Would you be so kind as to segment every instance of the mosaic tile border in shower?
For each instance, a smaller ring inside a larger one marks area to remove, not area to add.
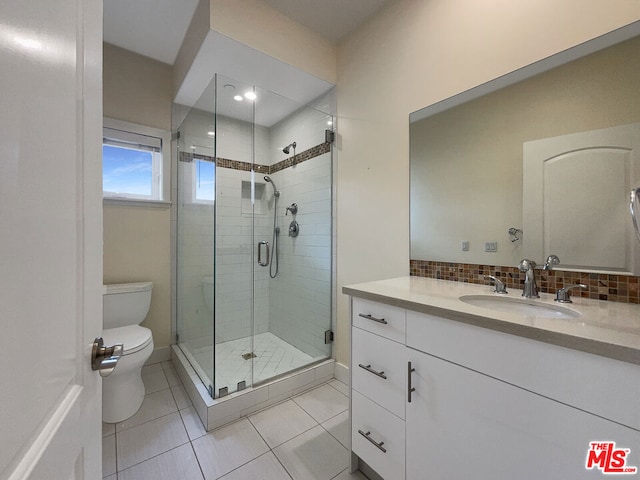
[[[635,304],[640,304],[640,277],[634,276],[552,270],[548,271],[536,270],[536,279],[540,292],[553,293],[564,286],[579,283],[587,285],[589,289],[583,290],[573,290],[571,295],[594,299]],[[500,279],[510,288],[519,289],[523,288],[525,274],[521,272],[515,267],[485,265],[417,260],[410,260],[410,275],[438,279],[478,284],[487,284],[484,275],[493,275]]]
[[[195,159],[216,163],[217,167],[243,171],[253,171],[263,174],[271,174],[299,164],[329,152],[331,151],[331,144],[325,142],[270,166],[223,158],[197,154],[190,152],[180,152],[179,161],[191,163]]]

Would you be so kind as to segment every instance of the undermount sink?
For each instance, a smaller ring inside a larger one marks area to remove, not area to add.
[[[463,302],[471,305],[502,312],[507,312],[542,318],[556,318],[565,319],[580,318],[581,314],[571,309],[557,305],[542,303],[536,300],[532,299],[505,297],[494,295],[466,295],[458,298]]]

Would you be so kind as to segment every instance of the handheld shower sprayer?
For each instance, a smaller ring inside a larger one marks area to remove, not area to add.
[[[269,262],[269,274],[271,278],[275,278],[277,276],[279,267],[278,263],[278,237],[280,230],[277,224],[277,209],[278,199],[280,195],[280,191],[276,187],[274,182],[267,174],[263,178],[268,183],[272,184],[274,191],[274,207],[273,228],[272,243],[271,256]]]
[[[264,180],[267,182],[272,184],[274,191],[274,195],[275,197],[279,197],[280,195],[280,191],[277,189],[275,184],[272,179],[268,176],[264,176]]]
[[[293,148],[294,154],[295,157],[295,150],[297,145],[295,141],[294,141],[282,149],[283,153],[287,154],[287,156],[290,152],[290,148]]]

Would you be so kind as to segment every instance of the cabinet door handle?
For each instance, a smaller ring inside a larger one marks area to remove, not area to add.
[[[384,373],[384,371],[382,371],[378,372],[372,369],[370,364],[368,365],[359,364],[358,366],[375,375],[384,379],[387,379],[387,377]]]
[[[358,433],[364,437],[370,442],[383,452],[385,453],[388,451],[383,447],[384,443],[385,442],[377,442],[373,439],[370,437],[371,433],[372,432],[368,431],[366,433],[359,429]]]
[[[369,314],[366,314],[360,313],[359,316],[360,317],[379,323],[384,324],[388,324],[388,322],[383,318],[376,318]]]
[[[412,387],[412,374],[415,370],[415,368],[412,368],[412,362],[408,361],[408,392],[407,390],[408,397],[408,403],[411,403],[412,399],[412,392],[415,392],[415,388]]]

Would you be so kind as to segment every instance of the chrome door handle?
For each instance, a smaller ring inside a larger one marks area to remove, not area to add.
[[[358,366],[375,375],[384,379],[387,379],[387,377],[384,373],[384,371],[382,371],[378,372],[372,369],[370,364],[368,365],[359,364]]]
[[[379,443],[370,437],[371,433],[372,432],[368,431],[366,433],[359,429],[358,432],[361,435],[383,452],[385,453],[388,451],[383,447],[384,443],[383,441],[379,442]]]
[[[262,241],[258,242],[258,264],[261,266],[268,266],[269,262],[269,243],[266,241]],[[262,259],[261,253],[262,255],[262,246],[266,246],[266,259],[263,263]]]
[[[360,313],[359,316],[360,317],[379,323],[383,324],[387,324],[388,322],[383,318],[376,318],[369,314],[366,314]]]
[[[123,344],[117,344],[105,348],[103,339],[101,337],[97,337],[93,342],[91,361],[93,370],[99,370],[100,376],[105,377],[109,376],[115,368],[118,361],[123,353]]]

